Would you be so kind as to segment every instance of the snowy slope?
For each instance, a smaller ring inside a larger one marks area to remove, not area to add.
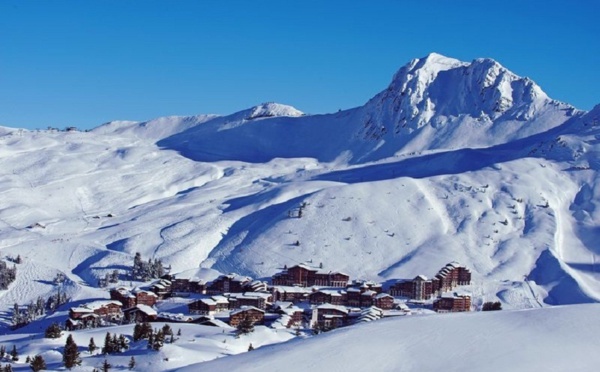
[[[535,370],[560,371],[593,371],[600,361],[600,356],[595,352],[599,339],[600,323],[597,319],[598,305],[580,305],[536,310],[433,316],[420,316],[381,320],[323,334],[307,340],[294,340],[287,343],[258,349],[251,352],[177,370],[183,372],[207,369],[234,371],[304,371],[308,370],[325,371],[482,371],[530,371]]]
[[[60,271],[68,277],[68,292],[76,299],[107,297],[106,291],[97,287],[97,279],[116,269],[125,273],[137,251],[145,258],[160,258],[176,272],[208,268],[260,277],[270,276],[283,266],[308,260],[358,277],[387,281],[423,274],[432,275],[449,261],[457,260],[473,269],[475,279],[472,288],[476,303],[500,298],[507,309],[599,301],[600,275],[598,268],[598,195],[599,107],[586,114],[549,98],[531,80],[519,77],[487,58],[468,63],[433,54],[401,68],[388,88],[361,107],[329,115],[308,116],[290,106],[268,103],[225,116],[168,117],[144,122],[111,122],[90,132],[27,131],[0,128],[0,245],[4,259],[20,254],[26,262],[18,267],[18,281],[0,295],[0,307],[7,309],[16,301],[23,303],[58,290],[51,280]],[[289,216],[301,203],[307,203],[302,219]]]

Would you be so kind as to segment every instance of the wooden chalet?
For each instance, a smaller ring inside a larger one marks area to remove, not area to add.
[[[131,323],[138,322],[152,322],[157,320],[158,314],[152,307],[143,304],[139,304],[134,307],[123,310],[126,321]]]
[[[471,296],[467,295],[447,294],[435,300],[433,304],[433,309],[437,312],[465,312],[471,310]]]
[[[208,298],[204,298],[195,301],[188,304],[188,309],[191,314],[211,315],[217,312],[217,302],[212,299]]]
[[[130,308],[134,307],[137,303],[136,302],[136,296],[128,289],[124,287],[118,287],[110,290],[110,299],[112,300],[119,301],[123,306],[123,308]]]
[[[191,293],[206,294],[206,283],[203,281],[197,278],[190,279],[186,278],[173,278],[171,281],[171,292],[187,293]]]
[[[456,262],[451,262],[444,267],[437,273],[435,277],[439,282],[438,288],[441,293],[445,292],[450,291],[454,288],[459,285],[469,285],[471,281],[471,274],[470,270]]]
[[[160,280],[156,282],[151,285],[151,291],[155,293],[160,301],[170,296],[172,291],[171,290],[171,281],[167,279],[160,279]]]
[[[390,294],[384,293],[378,293],[373,299],[373,306],[383,310],[389,310],[394,308],[394,298]]]
[[[327,329],[337,328],[344,325],[348,324],[348,310],[342,306],[338,306],[330,304],[322,304],[313,309],[313,314],[311,324],[313,326],[317,325],[322,328]]]
[[[79,319],[88,314],[93,314],[97,315],[101,318],[114,320],[122,318],[122,303],[118,301],[112,300],[99,300],[76,307],[69,309],[69,317],[72,319]]]
[[[138,289],[134,291],[134,293],[136,301],[136,305],[143,305],[150,306],[150,307],[154,306],[159,298],[159,295],[158,295],[152,291],[150,291]]]
[[[312,293],[308,296],[310,304],[320,304],[329,303],[335,305],[341,306],[346,304],[347,300],[346,291],[324,290],[319,290]]]
[[[263,310],[250,306],[246,306],[236,310],[233,310],[230,314],[229,322],[230,326],[235,327],[241,323],[243,319],[248,318],[252,321],[252,324],[264,324],[265,313]]]
[[[431,280],[422,275],[419,275],[411,280],[404,280],[396,282],[390,289],[390,294],[393,296],[405,297],[416,300],[427,300],[438,294],[439,281],[437,278]]]
[[[252,306],[264,310],[272,301],[273,296],[269,293],[261,292],[247,292],[243,293],[233,293],[227,294],[230,309],[239,308],[246,306]]]
[[[208,284],[206,288],[206,293],[210,295],[211,294],[234,293],[240,293],[245,291],[245,286],[252,282],[252,278],[232,273],[233,274],[223,275],[219,276],[218,278]]]
[[[347,286],[349,280],[349,276],[340,272],[327,271],[320,268],[314,268],[303,264],[299,264],[283,270],[272,277],[272,284],[275,286],[296,286],[309,287],[313,286],[334,287],[339,287],[343,288]]]
[[[290,301],[294,303],[302,302],[307,300],[309,295],[312,293],[312,289],[304,287],[292,286],[272,286],[271,291],[273,297],[273,301]]]

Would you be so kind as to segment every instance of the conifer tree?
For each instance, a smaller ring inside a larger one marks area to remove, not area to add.
[[[81,365],[81,360],[77,345],[74,341],[72,335],[70,334],[67,339],[66,342],[63,355],[63,361],[66,368],[70,369],[75,366]]]
[[[105,372],[109,371],[112,366],[110,363],[108,363],[107,359],[105,359],[102,365],[102,371]]]
[[[58,338],[60,337],[62,332],[59,325],[57,323],[53,323],[45,329],[45,338]]]
[[[93,354],[96,349],[97,349],[97,345],[96,345],[93,337],[91,337],[88,346],[88,350],[90,354]]]
[[[36,355],[30,362],[30,366],[33,371],[36,372],[43,370],[46,370],[47,367],[45,361],[41,355]]]
[[[13,348],[10,354],[11,356],[11,360],[15,362],[19,360],[18,351],[17,353],[16,345],[13,345]]]
[[[135,358],[132,356],[128,364],[128,367],[131,371],[134,367],[135,369],[136,363]]]

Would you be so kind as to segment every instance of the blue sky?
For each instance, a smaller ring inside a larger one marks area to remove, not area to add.
[[[91,128],[111,120],[144,120],[167,115],[189,115],[205,113],[228,114],[268,101],[290,104],[307,113],[326,113],[361,105],[388,85],[395,71],[412,59],[434,52],[467,61],[480,57],[494,58],[516,74],[532,78],[552,97],[587,110],[600,102],[600,21],[600,2],[592,1],[419,1],[209,1],[154,1],[112,0],[94,1],[2,0],[0,4],[0,125],[26,128],[67,127]]]

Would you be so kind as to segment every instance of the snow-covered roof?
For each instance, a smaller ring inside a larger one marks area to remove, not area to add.
[[[138,309],[147,315],[158,315],[157,311],[151,307],[147,305],[141,304],[137,304],[136,307]]]
[[[418,280],[427,281],[428,280],[426,276],[422,275],[418,275],[414,278],[414,280]]]
[[[214,300],[217,304],[228,304],[229,302],[229,300],[225,297],[221,295],[215,295],[210,297]]]
[[[362,296],[372,296],[370,297],[377,295],[377,292],[376,292],[372,290],[366,290],[368,291],[364,291],[361,295]]]
[[[159,297],[155,293],[149,290],[139,289],[139,288],[133,291],[136,295],[139,294],[145,294],[149,296],[155,297]],[[165,287],[160,286],[163,288]]]
[[[330,309],[337,310],[341,312],[343,312],[347,314],[348,312],[347,308],[343,306],[331,305],[333,304],[325,303],[327,304],[322,304],[316,307],[317,310],[324,309]]]
[[[81,313],[92,312],[99,309],[103,307],[105,307],[111,304],[116,305],[120,307],[123,305],[120,301],[112,300],[98,300],[92,302],[81,305],[77,307],[74,307],[70,309],[73,312]]]
[[[380,293],[376,295],[375,298],[378,299],[389,297],[393,298],[394,297],[387,293]]]
[[[251,310],[255,310],[264,313],[264,310],[259,309],[253,306],[242,306],[241,308],[234,310],[230,312],[230,316],[243,312]]]
[[[214,300],[209,298],[202,298],[204,299],[200,299],[200,303],[201,302],[207,305],[212,306],[217,304],[218,303]]]
[[[273,286],[272,288],[274,291],[290,293],[312,293],[312,288],[303,287],[295,286]]]

